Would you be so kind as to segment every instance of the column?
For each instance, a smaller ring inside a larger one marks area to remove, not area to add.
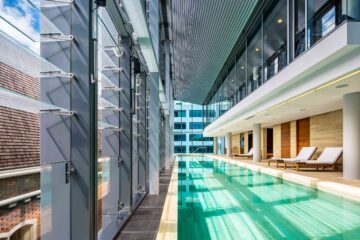
[[[253,161],[256,162],[260,162],[261,160],[261,124],[254,124],[253,127],[253,152],[254,150],[253,157]]]
[[[227,133],[226,138],[226,143],[225,141],[226,147],[226,153],[227,157],[232,157],[232,146],[231,139],[232,141],[232,136],[231,132],[229,133]]]
[[[214,154],[218,154],[218,137],[213,137],[213,148]]]
[[[353,92],[355,93],[350,93],[343,96],[343,149],[343,174],[344,178],[355,179],[360,179],[360,107],[359,109],[360,101],[360,92]]]
[[[160,126],[159,103],[159,73],[150,73],[149,82],[148,81],[149,87],[150,96],[149,111],[149,174],[149,194],[159,194],[159,182],[160,160],[160,154],[159,150],[160,144],[159,140]]]

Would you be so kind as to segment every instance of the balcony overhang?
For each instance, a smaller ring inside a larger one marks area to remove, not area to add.
[[[329,35],[296,59],[275,76],[229,110],[205,128],[204,132],[204,136],[223,136],[228,132],[242,132],[251,130],[253,124],[259,123],[266,127],[327,112],[336,110],[342,108],[342,96],[347,93],[360,91],[360,38],[360,23],[356,22],[345,22]]]

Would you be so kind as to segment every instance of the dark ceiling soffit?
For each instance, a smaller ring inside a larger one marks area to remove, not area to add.
[[[263,10],[268,8],[273,5],[276,0],[263,0],[258,2],[248,20],[244,28],[229,55],[217,77],[212,86],[204,101],[203,100],[203,105],[207,105],[210,101],[213,96],[216,92],[220,85],[224,82],[225,78],[228,73],[228,71],[232,65],[234,65],[236,59],[240,56],[237,55],[242,52],[248,36],[252,34],[257,30],[258,24],[253,24],[253,22],[257,22],[262,18],[262,14]]]

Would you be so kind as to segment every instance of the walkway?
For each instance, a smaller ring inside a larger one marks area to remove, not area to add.
[[[165,170],[161,173],[160,178],[160,195],[147,195],[141,204],[132,216],[118,236],[114,239],[123,240],[154,240],[156,239],[159,226],[162,214],[164,204],[167,193],[173,167],[171,167],[170,170]]]

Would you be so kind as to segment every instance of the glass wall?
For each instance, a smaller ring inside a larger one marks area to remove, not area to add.
[[[236,96],[237,96],[236,99],[235,103],[245,98],[247,94],[246,93],[247,85],[246,80],[247,76],[246,71],[246,53],[247,52],[243,51],[238,59],[236,63],[236,82],[237,88],[235,92]]]
[[[262,27],[258,27],[256,33],[252,38],[250,38],[247,48],[247,78],[248,94],[252,92],[259,87],[262,83],[262,56],[263,52],[262,31]]]
[[[287,65],[287,6],[286,1],[280,1],[275,7],[271,13],[266,17],[264,24],[264,81],[266,81],[279,72],[283,68]]]
[[[247,26],[249,30],[243,39],[242,47],[240,46],[235,65],[229,64],[226,76],[219,76],[224,80],[218,86],[214,92],[210,92],[209,96],[205,102],[206,107],[206,111],[214,112],[215,117],[211,117],[206,113],[207,125],[216,119],[267,81],[277,74],[292,61],[298,57],[321,39],[327,36],[343,22],[349,20],[353,21],[360,19],[360,1],[356,0],[299,0],[290,1],[282,0],[278,0],[268,4],[265,10]],[[292,21],[288,22],[290,18]]]

